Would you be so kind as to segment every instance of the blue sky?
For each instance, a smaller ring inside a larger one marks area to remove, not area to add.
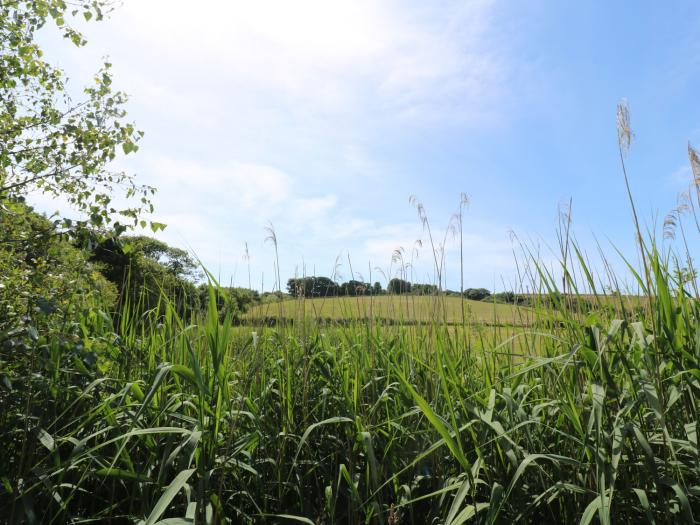
[[[547,247],[554,247],[557,206],[573,198],[573,228],[582,245],[593,254],[596,237],[612,256],[609,243],[634,256],[634,237],[617,151],[614,107],[621,98],[628,99],[635,136],[629,159],[632,186],[644,223],[659,225],[691,178],[686,149],[688,140],[700,147],[700,5],[694,1],[663,2],[455,1],[419,2],[239,1],[124,0],[124,5],[104,22],[83,26],[89,46],[76,51],[48,32],[44,35],[47,57],[62,64],[76,88],[87,81],[105,55],[111,58],[117,87],[130,94],[129,115],[146,134],[139,153],[119,160],[117,167],[137,172],[140,181],[158,187],[156,219],[169,224],[159,237],[174,245],[192,249],[223,282],[248,285],[243,243],[250,245],[253,287],[273,288],[273,247],[265,241],[265,225],[272,222],[278,237],[283,281],[297,273],[330,275],[336,267],[341,279],[351,278],[350,264],[366,281],[393,272],[392,251],[402,246],[409,255],[417,239],[428,240],[408,197],[415,194],[425,206],[438,239],[465,191],[472,201],[464,216],[465,285],[511,289],[515,275],[510,232],[542,249],[544,259],[553,258]],[[414,262],[414,280],[433,281],[431,254],[426,241]],[[458,245],[447,240],[447,286],[459,288]],[[50,211],[55,204],[36,196],[39,206]]]

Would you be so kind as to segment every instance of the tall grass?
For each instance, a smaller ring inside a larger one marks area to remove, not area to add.
[[[217,284],[211,277],[206,315],[182,316],[164,294],[156,307],[145,311],[136,304],[122,304],[118,326],[96,306],[67,323],[60,332],[42,333],[29,327],[0,337],[3,343],[0,467],[2,521],[13,523],[185,523],[439,524],[531,522],[556,523],[693,523],[700,518],[700,473],[698,401],[700,397],[700,297],[684,272],[674,270],[674,261],[692,260],[689,253],[674,258],[651,238],[640,239],[641,269],[629,266],[643,297],[630,303],[623,293],[607,296],[567,227],[562,246],[564,279],[527,251],[523,266],[536,296],[532,325],[512,333],[494,332],[465,316],[457,328],[442,321],[440,314],[422,323],[386,325],[358,315],[338,326],[306,322],[265,327],[236,326],[217,306]],[[435,250],[436,271],[442,281],[442,262]]]

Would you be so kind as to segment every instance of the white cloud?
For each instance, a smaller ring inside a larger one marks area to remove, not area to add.
[[[292,181],[287,174],[274,167],[237,162],[231,162],[225,165],[212,165],[186,160],[180,160],[175,157],[150,156],[145,158],[144,167],[148,174],[149,179],[159,190],[157,200],[159,205],[168,210],[179,210],[190,208],[196,205],[204,205],[204,209],[195,209],[207,215],[214,214],[225,214],[233,219],[242,216],[264,219],[267,211],[277,207],[290,196]]]
[[[456,117],[495,111],[499,98],[505,95],[501,86],[509,73],[509,65],[494,43],[486,38],[491,22],[492,1],[472,0],[460,4],[440,3],[432,9],[411,7],[399,2],[301,0],[297,2],[265,0],[255,1],[203,0],[194,5],[186,0],[126,0],[123,7],[116,11],[107,31],[120,36],[120,49],[112,49],[118,67],[129,54],[128,69],[135,73],[133,80],[141,76],[148,79],[140,86],[130,80],[129,91],[151,103],[165,107],[185,93],[195,106],[213,99],[245,113],[249,103],[270,102],[283,105],[294,114],[355,115],[358,110],[364,114]],[[106,41],[93,25],[87,29],[95,32],[91,40]],[[177,103],[175,110],[188,104]]]
[[[270,221],[276,227],[288,271],[305,256],[329,266],[337,252],[348,249],[355,258],[384,264],[399,244],[409,249],[422,234],[419,223],[404,224],[379,207],[378,176],[384,189],[405,184],[392,170],[391,161],[373,153],[373,148],[399,139],[406,129],[428,133],[435,122],[457,122],[475,127],[500,117],[512,68],[506,56],[491,38],[495,3],[487,0],[407,4],[400,2],[300,0],[296,2],[265,0],[246,2],[235,0],[126,0],[109,21],[84,27],[90,44],[86,49],[61,51],[60,62],[74,76],[85,77],[95,70],[98,56],[109,54],[114,65],[115,84],[130,94],[129,114],[146,133],[139,155],[129,162],[141,182],[157,187],[156,219],[169,225],[159,236],[174,244],[191,247],[210,267],[219,264],[230,274],[240,264],[244,241],[250,241],[255,274],[269,265],[269,246],[264,246],[264,227]],[[484,254],[497,249],[485,239],[473,241]],[[429,271],[432,264],[424,247],[420,260]],[[494,254],[484,263],[501,267]]]

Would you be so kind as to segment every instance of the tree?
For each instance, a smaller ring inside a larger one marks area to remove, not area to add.
[[[93,248],[91,260],[98,264],[106,278],[116,285],[122,299],[128,297],[131,304],[139,304],[143,307],[151,308],[159,304],[162,292],[172,301],[180,311],[188,310],[193,311],[201,307],[199,300],[200,294],[196,291],[194,283],[200,276],[199,267],[195,260],[184,250],[170,246],[159,240],[145,236],[123,236],[119,238],[110,237],[102,240]]]
[[[290,295],[298,297],[333,297],[339,294],[340,289],[337,283],[328,277],[318,276],[313,277],[293,278],[288,279],[287,284],[287,289]]]
[[[261,299],[258,291],[254,290],[236,287],[213,287],[208,283],[199,284],[197,291],[199,296],[198,307],[201,311],[206,311],[210,300],[210,292],[213,290],[216,307],[219,313],[220,320],[223,321],[228,315],[230,319],[235,322],[240,320],[241,316],[250,306],[260,303]]]
[[[531,303],[530,299],[527,295],[517,294],[512,291],[503,291],[505,292],[494,293],[491,297],[495,302],[513,304],[522,305]],[[551,298],[556,297],[556,294],[552,294]]]
[[[490,296],[491,292],[484,288],[469,288],[464,291],[464,297],[467,299],[479,301],[484,299]]]
[[[93,84],[85,87],[82,100],[73,101],[66,91],[67,77],[63,71],[43,60],[43,53],[36,41],[37,31],[52,22],[73,45],[80,47],[87,43],[82,35],[65,23],[68,18],[81,14],[87,20],[100,20],[111,7],[111,0],[6,0],[0,3],[0,128],[0,203],[26,195],[32,191],[40,191],[55,197],[64,197],[85,218],[75,222],[64,218],[63,225],[67,227],[86,226],[115,229],[118,235],[128,227],[138,225],[141,212],[152,212],[152,206],[149,199],[155,190],[150,187],[137,185],[130,174],[110,171],[108,167],[119,151],[128,154],[138,149],[137,143],[143,134],[125,119],[126,94],[112,89],[111,66],[107,61],[95,75]],[[118,187],[131,204],[122,208],[113,203],[113,198]],[[155,231],[164,225],[154,222],[150,225]]]
[[[108,311],[116,303],[117,289],[88,260],[88,255],[55,231],[55,225],[43,216],[35,212],[22,201],[4,202],[0,218],[0,341],[14,330],[29,324],[42,332],[51,328],[64,327],[66,322],[75,313],[75,309],[95,304]]]
[[[411,292],[417,295],[434,295],[438,293],[438,289],[437,285],[429,284],[420,284],[416,283],[411,286]]]
[[[372,294],[375,295],[380,295],[384,293],[384,291],[382,287],[380,282],[377,281],[373,284],[372,289]]]
[[[306,297],[311,295],[312,282],[310,278],[290,278],[287,282],[287,288],[289,295],[296,297]]]
[[[370,284],[355,280],[351,280],[340,285],[339,294],[342,296],[361,296],[369,294],[371,290]]]
[[[314,277],[314,285],[312,289],[312,297],[333,297],[339,295],[339,287],[337,283],[331,279],[327,277]]]
[[[393,278],[388,282],[387,292],[395,294],[403,294],[411,292],[411,283],[407,281],[397,278]]]

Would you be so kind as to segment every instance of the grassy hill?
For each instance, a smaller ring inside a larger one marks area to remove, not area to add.
[[[250,320],[270,318],[298,319],[303,317],[337,320],[346,320],[370,318],[384,320],[423,323],[437,322],[462,323],[462,302],[465,307],[465,315],[467,322],[476,322],[485,324],[525,326],[530,324],[533,319],[533,312],[530,308],[504,304],[467,300],[462,301],[459,297],[449,296],[442,297],[399,295],[371,297],[342,297],[286,300],[278,303],[271,303],[254,306],[245,317]]]

